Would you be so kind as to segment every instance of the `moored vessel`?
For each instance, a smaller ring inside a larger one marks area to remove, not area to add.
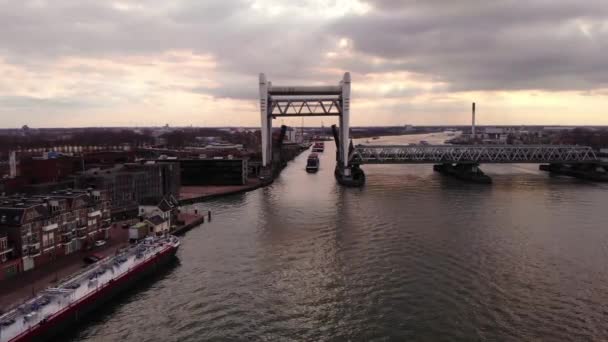
[[[78,322],[90,312],[136,283],[140,279],[158,270],[174,257],[180,243],[179,238],[172,236],[149,237],[134,245],[120,251],[115,255],[104,259],[59,283],[56,287],[47,288],[28,301],[16,307],[0,316],[0,341],[20,342],[25,341],[45,341],[51,339],[71,324]]]

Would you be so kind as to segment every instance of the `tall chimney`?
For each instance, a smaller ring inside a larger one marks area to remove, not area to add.
[[[9,153],[9,178],[15,178],[20,175],[18,174],[20,173],[19,166],[19,161],[16,150],[11,150]]]
[[[472,105],[472,138],[474,139],[476,138],[475,125],[475,102],[473,102]]]

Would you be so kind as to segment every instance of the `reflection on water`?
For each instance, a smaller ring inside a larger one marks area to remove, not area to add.
[[[599,340],[608,338],[607,313],[603,307],[608,299],[608,241],[607,186],[563,177],[551,177],[537,170],[537,165],[482,165],[483,170],[495,180],[492,186],[469,184],[433,173],[431,165],[364,165],[368,183],[360,189],[338,187],[333,177],[335,146],[327,142],[318,174],[305,173],[306,152],[297,158],[270,187],[197,205],[202,210],[213,210],[213,221],[187,233],[178,253],[181,265],[135,294],[121,299],[122,304],[82,330],[74,340],[99,341],[304,340],[368,340],[372,339],[419,340]],[[420,136],[386,137],[371,142],[379,144],[406,143],[421,141],[440,142],[445,136]]]

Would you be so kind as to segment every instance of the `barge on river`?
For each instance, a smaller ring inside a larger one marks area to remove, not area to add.
[[[324,151],[324,142],[322,141],[318,141],[320,142],[315,142],[312,149],[312,152],[319,153],[323,153]]]
[[[115,255],[104,259],[63,281],[55,287],[48,288],[38,294],[33,298],[0,316],[0,342],[42,341],[49,340],[70,325],[82,319],[86,314],[134,284],[141,278],[154,272],[164,265],[173,258],[180,244],[179,239],[171,235],[162,237],[147,237],[137,244],[124,249]]]
[[[308,158],[307,160],[306,171],[309,173],[314,173],[318,171],[320,162],[319,158],[317,153],[311,153]]]

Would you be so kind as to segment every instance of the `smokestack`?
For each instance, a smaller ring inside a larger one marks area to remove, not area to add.
[[[474,139],[476,138],[475,125],[475,102],[473,102],[472,105],[472,138]]]

